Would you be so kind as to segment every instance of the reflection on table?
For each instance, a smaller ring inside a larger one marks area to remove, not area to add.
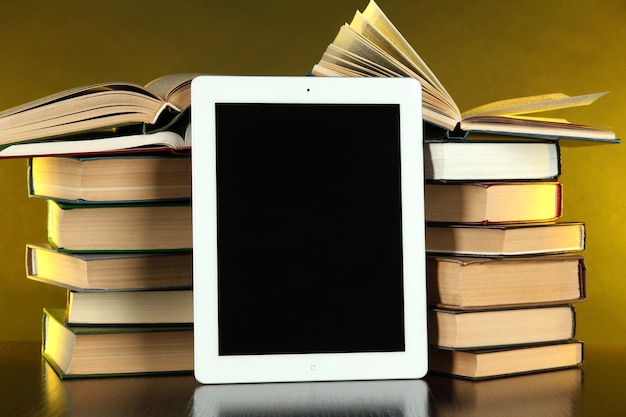
[[[357,416],[425,417],[430,416],[622,416],[626,407],[626,398],[622,392],[626,382],[626,347],[587,347],[587,359],[582,369],[571,369],[480,381],[472,381],[430,374],[424,380],[222,385],[199,385],[191,375],[141,376],[61,380],[41,357],[38,346],[34,343],[0,342],[0,404],[1,415],[22,416],[199,416],[246,417]]]

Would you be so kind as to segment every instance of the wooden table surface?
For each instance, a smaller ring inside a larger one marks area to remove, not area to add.
[[[389,381],[201,386],[189,375],[127,377],[61,380],[40,356],[38,344],[30,342],[0,342],[0,416],[143,416],[220,416],[225,417],[248,416],[278,417],[331,416],[391,416],[395,417],[422,416],[534,416],[592,416],[597,417],[626,416],[626,346],[586,346],[585,365],[581,368],[475,382],[431,374],[421,381]]]

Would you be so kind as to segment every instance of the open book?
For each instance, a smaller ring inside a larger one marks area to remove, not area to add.
[[[23,142],[54,138],[66,139],[70,136],[89,132],[96,136],[120,136],[120,134],[154,132],[165,129],[179,120],[191,103],[191,81],[195,74],[172,74],[157,79],[144,86],[124,82],[103,83],[66,90],[4,111],[0,113],[0,147]]]
[[[477,132],[510,135],[535,136],[554,139],[567,138],[619,142],[612,130],[586,125],[574,124],[562,119],[549,119],[526,116],[529,114],[571,107],[588,105],[606,93],[601,93],[570,97],[559,93],[505,100],[478,107],[462,113],[440,81],[373,0],[362,13],[357,11],[351,23],[342,26],[333,42],[327,48],[319,62],[312,69],[312,74],[319,76],[367,76],[390,77],[412,77],[421,81],[423,92],[423,117],[425,121],[445,130],[447,138],[464,138],[468,132]]]
[[[174,154],[180,153],[184,154],[188,153],[191,147],[191,126],[187,121],[185,130],[173,128],[152,133],[118,134],[111,132],[107,135],[94,136],[88,135],[70,138],[66,137],[54,139],[48,138],[11,144],[0,147],[0,158],[14,158],[61,155],[69,156],[73,155],[137,153],[146,153],[167,151]]]

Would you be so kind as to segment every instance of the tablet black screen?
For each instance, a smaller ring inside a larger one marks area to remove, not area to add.
[[[219,355],[399,351],[404,350],[404,328],[399,110],[397,105],[230,104],[216,105],[217,143],[218,277]]]

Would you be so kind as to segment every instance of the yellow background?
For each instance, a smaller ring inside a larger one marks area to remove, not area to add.
[[[74,0],[61,2],[28,0],[4,3],[0,17],[0,110],[68,88],[99,82],[120,80],[144,83],[163,74],[179,72],[261,75],[304,75],[316,63],[342,23],[351,19],[355,10],[365,8],[367,0],[167,1]],[[612,91],[593,106],[559,113],[575,121],[611,126],[621,138],[626,136],[626,3],[621,0],[539,0],[512,2],[497,0],[420,0],[402,1],[382,0],[378,3],[435,72],[463,110],[495,100],[551,92],[573,94]],[[589,343],[626,343],[626,266],[625,205],[626,144],[569,148],[562,150],[565,220],[583,220],[587,225],[588,301],[578,305],[578,337]],[[46,216],[45,201],[27,198],[26,160],[0,160],[0,231],[0,340],[39,340],[41,308],[65,305],[65,291],[26,280],[24,270],[24,245],[46,240]]]

